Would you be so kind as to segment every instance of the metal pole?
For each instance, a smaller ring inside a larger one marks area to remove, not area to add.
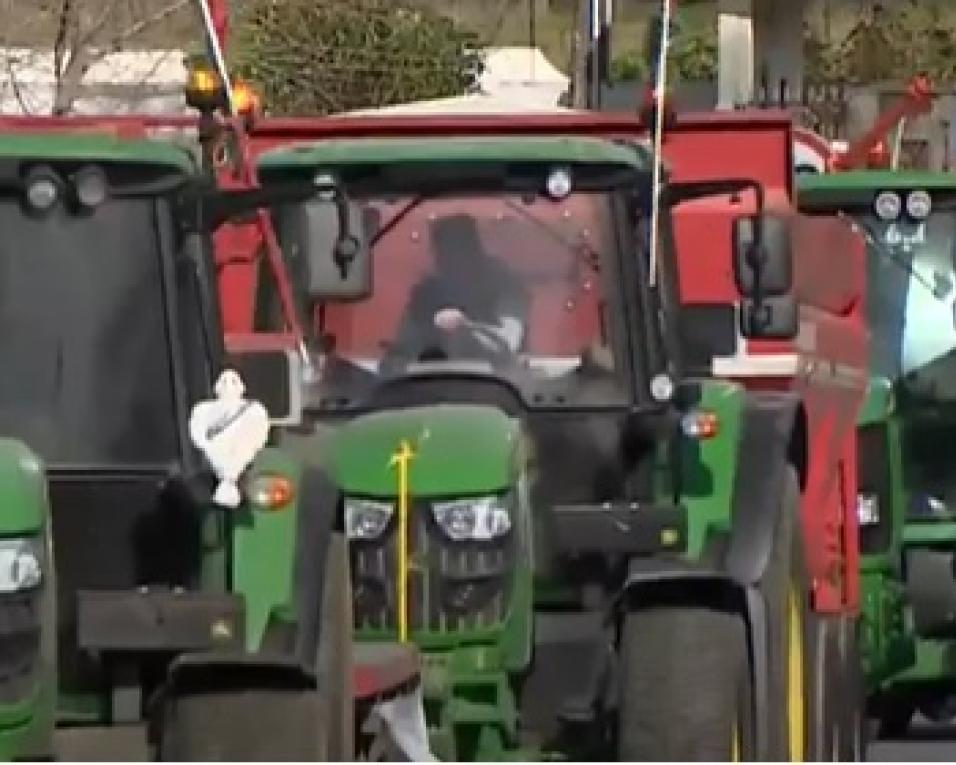
[[[659,58],[657,62],[656,87],[656,109],[653,139],[654,151],[652,174],[652,203],[650,227],[649,279],[651,287],[656,285],[659,254],[660,194],[662,183],[662,149],[664,129],[667,81],[667,68],[670,39],[671,15],[671,0],[663,0],[661,33]]]
[[[221,42],[217,33],[216,25],[209,4],[208,0],[197,0],[203,24],[203,28],[209,50],[215,67],[225,89],[228,113],[235,114],[232,86],[225,61]]]

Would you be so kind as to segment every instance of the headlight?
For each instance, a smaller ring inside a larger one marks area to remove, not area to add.
[[[884,191],[877,196],[874,203],[874,210],[878,218],[885,222],[893,221],[899,218],[902,208],[902,201],[900,197],[897,193],[890,191]]]
[[[33,539],[0,539],[0,594],[8,594],[30,589],[37,587],[42,581],[42,541]]]
[[[878,523],[880,518],[880,512],[878,496],[875,494],[858,494],[857,501],[857,508],[858,522],[860,526],[870,525],[874,525]]]
[[[910,193],[906,200],[906,207],[908,215],[914,220],[918,221],[922,221],[929,217],[932,210],[932,199],[929,193],[924,190],[917,190]]]
[[[345,522],[347,537],[351,540],[369,540],[377,538],[382,535],[389,523],[394,512],[394,503],[364,499],[352,498],[346,498],[344,505],[345,509]]]
[[[488,496],[433,503],[432,509],[436,522],[445,534],[454,541],[486,541],[502,537],[511,529],[511,516],[503,497],[495,496]]]

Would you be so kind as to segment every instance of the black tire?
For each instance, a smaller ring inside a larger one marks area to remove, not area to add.
[[[331,535],[326,561],[316,663],[317,687],[327,709],[327,734],[329,755],[333,761],[349,761],[353,759],[355,745],[353,655],[352,645],[353,631],[353,608],[348,543],[343,533],[336,532]]]
[[[807,760],[813,762],[839,761],[839,738],[842,697],[832,692],[841,689],[839,677],[843,671],[839,648],[839,624],[836,618],[811,615],[806,622],[805,638],[807,671]],[[837,679],[832,689],[827,679],[835,675]]]
[[[787,464],[781,488],[779,517],[769,563],[758,585],[766,603],[768,624],[767,651],[768,755],[769,759],[776,761],[789,761],[806,758],[813,744],[808,734],[812,712],[807,700],[812,697],[812,673],[807,672],[807,632],[809,621],[809,591],[804,563],[800,514],[801,495],[796,471]],[[793,715],[802,714],[802,740],[791,746],[789,733],[791,713],[789,706],[791,639],[791,597],[793,597],[803,646],[802,709],[793,709]]]
[[[750,753],[752,700],[745,621],[737,614],[698,607],[657,607],[627,614],[622,625],[620,678],[621,688],[618,728],[618,760],[624,761],[729,761],[734,758],[734,739],[739,741],[738,759]]]
[[[856,618],[843,616],[839,620],[840,653],[844,680],[844,688],[840,722],[839,759],[843,762],[861,762],[866,760],[869,735],[869,726],[866,713],[866,689],[859,640],[858,622]]]

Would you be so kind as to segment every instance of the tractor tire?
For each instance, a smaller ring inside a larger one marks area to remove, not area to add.
[[[906,737],[916,710],[916,704],[914,700],[902,697],[887,698],[882,701],[878,721],[878,739],[902,739]]]
[[[345,535],[335,531],[331,536],[326,558],[316,662],[317,689],[326,706],[328,751],[333,761],[349,761],[353,759],[355,738],[352,640],[353,636],[353,607],[348,544]]]
[[[806,760],[814,762],[839,761],[839,739],[842,696],[833,691],[842,691],[842,684],[839,679],[842,672],[842,665],[839,649],[839,625],[836,619],[811,614],[806,622],[805,639],[806,652],[807,702]],[[829,676],[838,678],[831,688],[828,680]]]
[[[750,753],[752,700],[746,629],[743,618],[739,614],[698,607],[665,606],[627,613],[622,626],[619,675],[621,691],[618,725],[618,761],[739,761]]]
[[[767,682],[768,722],[767,738],[769,749],[768,758],[775,761],[805,761],[821,735],[811,736],[809,723],[815,713],[809,701],[815,693],[806,687],[817,679],[829,683],[829,678],[816,676],[808,670],[808,656],[825,649],[816,647],[820,636],[812,627],[809,616],[809,590],[804,562],[800,516],[801,495],[796,471],[787,464],[780,499],[780,514],[768,565],[758,585],[766,604],[768,633]]]
[[[861,762],[866,760],[869,732],[867,712],[865,680],[859,643],[858,623],[856,618],[844,616],[839,619],[840,654],[842,667],[843,687],[839,748],[839,759],[843,762]]]

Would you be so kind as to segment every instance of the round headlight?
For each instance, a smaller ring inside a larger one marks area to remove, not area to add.
[[[370,540],[375,539],[382,535],[388,526],[394,511],[393,503],[362,499],[348,498],[345,501],[345,524],[347,537],[351,540]]]
[[[899,195],[895,192],[889,191],[883,191],[875,198],[874,209],[876,214],[879,219],[883,221],[892,221],[898,219],[902,209],[902,202]]]
[[[553,199],[562,199],[566,197],[571,193],[572,187],[572,180],[570,171],[564,168],[558,168],[551,171],[548,176],[546,185],[549,196]]]
[[[907,197],[906,202],[906,207],[907,213],[912,220],[922,221],[929,217],[932,210],[932,199],[929,193],[923,189],[911,192]]]
[[[108,184],[105,174],[100,168],[89,166],[81,169],[73,177],[74,192],[78,203],[83,207],[89,209],[95,208],[104,202],[108,194]]]
[[[42,213],[47,212],[57,203],[60,193],[61,181],[58,175],[50,167],[41,167],[32,169],[27,175],[25,181],[26,189],[25,193],[27,203],[33,211]]]

